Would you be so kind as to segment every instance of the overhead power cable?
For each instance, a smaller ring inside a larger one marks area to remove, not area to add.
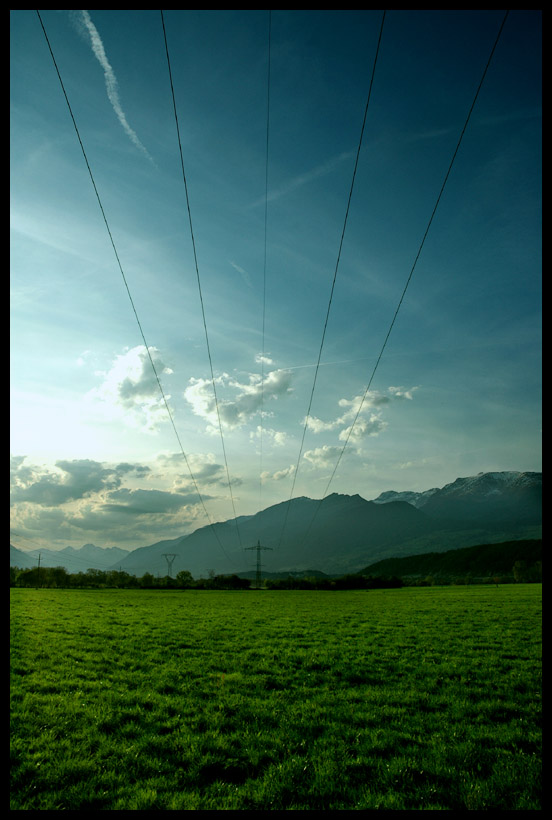
[[[455,148],[421,241],[392,319],[362,398],[353,421],[347,433],[345,441],[324,492],[316,507],[315,512],[305,535],[305,540],[312,526],[320,508],[321,503],[326,496],[332,483],[344,453],[348,445],[354,427],[357,422],[370,389],[398,315],[416,267],[449,178],[473,111],[506,22],[509,12],[506,11],[488,58]]]
[[[266,140],[265,167],[265,198],[264,221],[264,247],[262,301],[262,335],[261,358],[261,394],[260,417],[260,469],[259,488],[260,498],[259,509],[262,509],[262,490],[263,456],[264,407],[264,393],[265,335],[266,303],[267,244],[268,222],[268,190],[269,156],[270,116],[271,65],[271,35],[272,13],[269,9],[268,16],[268,56],[267,81]]]
[[[199,296],[209,364],[215,405],[228,485],[233,512],[233,516],[240,546],[243,546],[238,522],[229,470],[217,392],[212,360],[201,282],[191,214],[191,209],[184,163],[182,147],[174,89],[170,59],[163,12],[160,10],[167,61],[170,84],[181,165],[186,201],[188,217]]]
[[[291,491],[286,510],[279,543],[281,545],[286,527],[304,446],[305,438],[318,376],[328,323],[344,241],[360,155],[370,102],[381,42],[386,13],[383,11],[367,97],[353,171],[346,208],[344,220],[327,308],[319,351],[302,436],[296,467],[294,471]]]
[[[39,11],[37,10],[38,17],[70,115],[89,175],[116,260],[126,290],[154,376],[180,450],[183,456],[200,502],[208,522],[222,551],[226,554],[206,508],[205,503],[185,452],[154,362],[145,335],[121,262],[94,177],[61,75],[43,22]]]

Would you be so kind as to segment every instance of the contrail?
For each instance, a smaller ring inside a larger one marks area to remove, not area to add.
[[[343,162],[354,156],[354,153],[349,151],[332,158],[310,170],[291,179],[281,187],[269,193],[267,197],[268,201],[274,201],[315,180],[330,173]],[[265,203],[266,198],[260,198],[251,204],[250,207],[256,207]]]
[[[111,103],[117,117],[124,130],[133,143],[149,160],[154,162],[151,156],[127,121],[126,116],[122,108],[119,97],[117,79],[107,57],[101,38],[87,11],[81,9],[82,20],[88,32],[93,52],[103,69],[108,98]]]

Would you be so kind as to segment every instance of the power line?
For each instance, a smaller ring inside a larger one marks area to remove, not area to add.
[[[351,436],[352,432],[361,412],[395,323],[430,229],[439,205],[466,130],[484,81],[509,13],[507,10],[503,18],[470,107],[438,195],[413,263],[388,330],[373,369],[367,385],[353,421],[347,433],[345,441],[324,492],[316,507],[314,515],[308,528],[305,537],[306,538],[318,513],[321,504],[328,492]]]
[[[323,329],[321,341],[308,405],[296,467],[294,471],[290,495],[287,506],[279,543],[281,544],[286,527],[290,508],[304,445],[307,427],[313,400],[329,318],[346,229],[359,160],[375,74],[380,48],[386,12],[383,11],[367,97],[354,166],[337,257]]]
[[[202,316],[214,398],[219,428],[222,450],[236,529],[240,546],[243,546],[240,532],[232,489],[221,419],[213,367],[203,296],[191,214],[191,209],[184,163],[182,147],[170,60],[163,11],[160,9],[170,84],[177,135],[181,167],[185,193],[188,217],[199,296]]]
[[[39,11],[36,11],[55,69],[69,112],[84,159],[102,216],[124,284],[155,378],[174,433],[206,517],[220,547],[225,552],[208,513],[197,483],[192,471],[175,424],[174,420],[147,342],[145,335],[120,259],[91,168],[69,100],[46,30]]]
[[[260,449],[259,508],[262,509],[262,485],[263,463],[263,437],[264,405],[264,375],[265,353],[265,331],[266,309],[266,287],[267,253],[268,213],[268,183],[269,159],[270,112],[271,66],[271,51],[272,13],[269,9],[268,24],[268,56],[267,79],[267,98],[266,131],[265,179],[264,237],[263,285],[262,294],[262,336],[261,359],[261,397],[260,420]]]

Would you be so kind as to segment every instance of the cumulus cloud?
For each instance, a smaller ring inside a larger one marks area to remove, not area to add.
[[[213,487],[217,485],[227,486],[228,482],[225,466],[217,461],[213,453],[202,453],[188,454],[185,461],[181,453],[176,453],[169,455],[163,455],[158,458],[159,462],[170,469],[179,471],[175,476],[173,484],[173,490],[180,492],[191,490],[194,486],[190,471],[199,487],[209,486]],[[232,485],[242,483],[238,477],[232,480]]]
[[[261,364],[265,364],[270,365],[274,363],[272,359],[269,356],[261,354],[257,354],[255,357],[255,362]]]
[[[343,441],[350,439],[357,442],[368,436],[376,436],[385,430],[388,424],[382,417],[383,409],[394,400],[412,399],[416,387],[407,389],[400,387],[389,387],[386,395],[376,391],[369,391],[365,397],[359,395],[351,399],[342,398],[338,402],[339,407],[343,408],[344,412],[334,420],[325,421],[313,416],[306,418],[307,429],[317,434],[328,431],[340,429],[339,439]]]
[[[225,374],[215,379],[215,386],[235,394],[233,398],[218,397],[218,407],[221,423],[229,429],[233,429],[245,424],[263,409],[264,402],[277,399],[291,392],[291,371],[278,369],[269,372],[263,380],[259,374],[250,374],[248,382],[244,383]],[[184,394],[194,413],[209,422],[207,431],[212,433],[218,431],[218,420],[213,385],[210,380],[192,377]]]
[[[263,482],[271,480],[278,481],[282,480],[291,476],[294,472],[296,468],[292,463],[290,466],[281,470],[272,473],[268,471],[263,471],[261,474],[261,479]]]
[[[17,502],[23,501],[44,506],[55,506],[90,496],[96,493],[120,487],[124,476],[133,473],[142,477],[150,471],[148,467],[123,463],[110,467],[91,459],[61,460],[55,463],[56,470],[23,464],[25,457],[17,457],[12,460],[15,467],[12,473],[12,501]]]
[[[108,539],[112,543],[128,543],[133,546],[167,538],[169,533],[181,534],[190,531],[192,524],[202,518],[202,505],[196,489],[191,482],[179,486],[177,481],[170,485],[175,476],[167,464],[161,475],[145,465],[125,462],[110,464],[85,459],[61,460],[52,467],[29,465],[24,457],[12,457],[11,495],[11,525],[17,534],[34,542],[39,540],[50,546],[57,542],[65,546],[72,541],[80,546],[84,538],[97,543]],[[214,483],[221,469],[219,464],[205,462],[204,473],[208,481]],[[163,481],[168,489],[156,487],[152,489],[142,486],[144,481]],[[214,498],[202,492],[202,501]]]
[[[124,464],[113,467],[107,467],[101,463],[87,459],[56,461],[55,470],[24,465],[22,459],[12,475],[11,499],[13,503],[25,502],[46,507],[54,507],[78,500],[106,490],[116,489],[122,485],[122,476],[135,469],[132,465]]]
[[[372,413],[368,418],[359,417],[355,424],[341,430],[339,434],[339,440],[344,441],[349,440],[359,442],[366,437],[371,436],[377,436],[387,428],[388,423],[382,419],[380,415]]]
[[[324,468],[335,462],[342,452],[342,448],[337,446],[324,445],[321,447],[310,450],[304,452],[303,457],[314,466],[318,468]]]
[[[250,441],[261,441],[261,436],[264,442],[268,441],[278,447],[284,446],[288,440],[288,435],[284,432],[275,430],[271,428],[262,427],[258,425],[255,430],[250,432]]]
[[[134,515],[146,515],[171,513],[198,502],[197,494],[184,494],[168,492],[160,490],[152,490],[122,488],[108,493],[105,502],[99,507],[99,512],[119,512]]]
[[[126,420],[131,425],[153,433],[158,428],[159,424],[168,420],[165,404],[151,363],[153,362],[157,376],[170,375],[173,371],[165,365],[157,348],[151,346],[148,351],[144,345],[138,345],[117,356],[108,372],[100,373],[103,378],[101,386],[91,391],[88,396],[103,403],[109,413],[117,415]],[[170,395],[166,394],[165,398],[169,401]]]

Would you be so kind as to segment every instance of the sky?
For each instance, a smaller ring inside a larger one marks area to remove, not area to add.
[[[44,10],[11,10],[11,223],[10,246],[11,543],[22,549],[79,547],[86,543],[135,549],[299,497],[322,498],[335,491],[372,500],[389,489],[425,491],[483,471],[541,471],[541,12],[516,10],[500,10],[298,10]]]

